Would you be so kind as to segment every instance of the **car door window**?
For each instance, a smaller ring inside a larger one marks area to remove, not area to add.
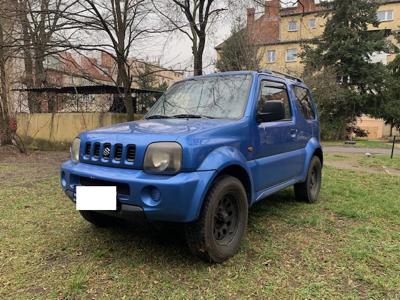
[[[261,82],[261,87],[260,95],[257,107],[257,112],[262,114],[262,109],[267,101],[280,101],[284,104],[285,112],[285,117],[281,121],[288,121],[292,119],[292,115],[287,89],[285,84],[265,80]]]
[[[297,86],[294,87],[297,105],[300,110],[303,114],[306,119],[309,120],[315,119],[315,113],[310,94],[308,90],[304,88]]]

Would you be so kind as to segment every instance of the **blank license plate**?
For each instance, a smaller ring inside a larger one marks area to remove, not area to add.
[[[96,210],[100,211],[104,210],[111,211],[115,211],[117,208],[117,199],[116,186],[76,186],[76,210]]]

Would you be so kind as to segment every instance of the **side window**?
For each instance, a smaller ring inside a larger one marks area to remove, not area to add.
[[[314,111],[312,102],[310,94],[308,90],[304,88],[296,86],[295,85],[294,90],[295,92],[297,105],[302,112],[304,116],[307,120],[315,119],[315,111]]]
[[[280,119],[280,121],[287,121],[292,119],[292,116],[289,99],[286,86],[283,84],[270,81],[261,81],[261,87],[260,96],[257,107],[257,113],[265,113],[266,106],[267,102],[279,103],[280,105],[283,104],[284,110],[283,116]]]

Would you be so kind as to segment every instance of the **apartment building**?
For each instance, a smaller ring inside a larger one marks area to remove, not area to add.
[[[273,70],[301,76],[304,67],[299,56],[302,50],[302,45],[306,44],[322,35],[326,21],[323,11],[325,9],[321,4],[321,0],[300,0],[294,4],[283,7],[280,0],[271,0],[265,2],[265,10],[261,16],[256,19],[256,12],[254,8],[247,8],[247,24],[246,29],[254,43],[260,46],[260,50],[262,54],[262,67]],[[387,30],[389,37],[391,32],[397,32],[400,28],[400,1],[388,0],[383,0],[378,10],[378,18],[381,22],[378,28],[371,26],[371,30]],[[394,58],[395,54],[391,53],[385,54],[379,53],[372,59],[386,63]],[[217,52],[221,50],[223,43],[216,47]]]
[[[326,23],[325,12],[326,8],[321,5],[321,1],[330,1],[328,0],[305,0],[293,1],[291,5],[282,6],[280,0],[271,0],[265,2],[265,9],[261,16],[256,19],[256,10],[253,8],[247,8],[247,23],[246,29],[252,41],[260,47],[262,57],[261,64],[263,68],[286,73],[298,76],[302,75],[304,67],[299,56],[302,51],[302,46],[319,37],[322,35]],[[382,0],[377,15],[380,22],[379,28],[371,26],[369,30],[385,30],[388,38],[396,43],[393,33],[400,31],[400,0]],[[388,136],[391,128],[381,120],[364,116],[359,118],[357,123],[359,127],[368,131],[370,139],[379,139]],[[394,59],[396,53],[376,53],[372,58],[373,61],[378,62],[387,63]],[[217,52],[222,49],[223,43],[216,47]]]

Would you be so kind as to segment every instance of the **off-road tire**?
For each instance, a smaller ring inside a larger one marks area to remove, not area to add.
[[[108,227],[115,226],[116,222],[119,221],[115,218],[93,211],[87,211],[81,210],[83,211],[79,211],[79,212],[84,219],[89,222],[98,227]]]
[[[226,176],[222,176],[218,178],[210,189],[205,199],[199,219],[196,221],[185,225],[185,234],[187,243],[193,254],[198,256],[207,262],[216,263],[221,263],[231,257],[238,251],[241,242],[246,230],[248,218],[248,201],[245,189],[241,182],[236,177]]]
[[[305,182],[299,183],[294,185],[294,189],[296,200],[310,203],[314,203],[318,201],[318,199],[322,182],[322,164],[320,160],[317,156],[314,156],[311,161],[307,175],[307,178]]]

